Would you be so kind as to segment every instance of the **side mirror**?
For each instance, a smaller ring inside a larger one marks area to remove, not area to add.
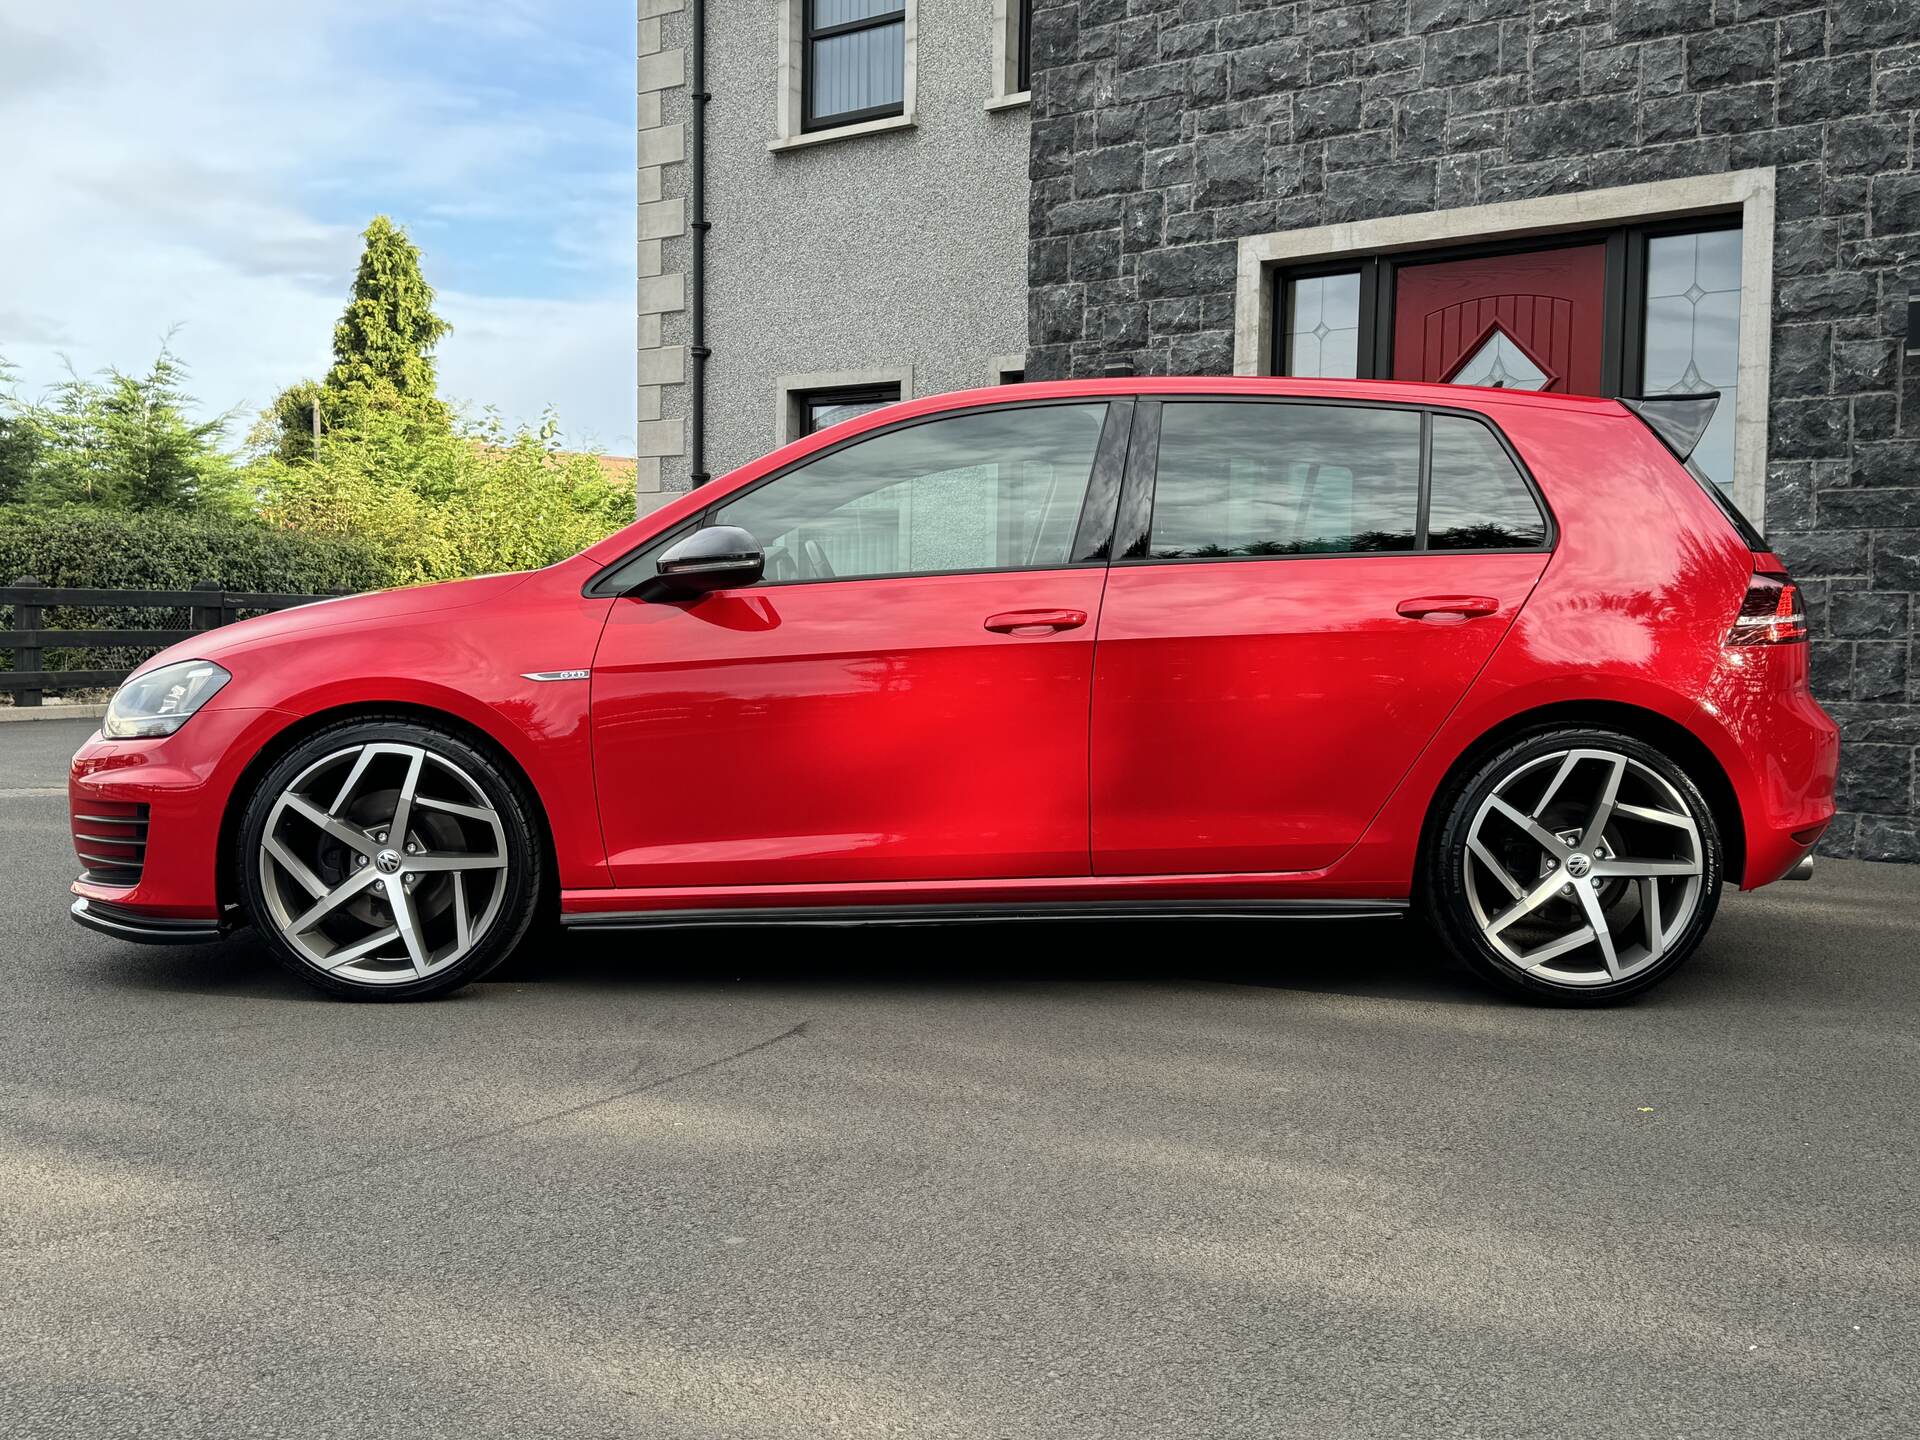
[[[762,578],[765,557],[756,538],[747,529],[731,526],[707,526],[678,541],[659,557],[656,563],[658,581],[671,592],[684,595],[696,595],[722,589],[750,586]]]

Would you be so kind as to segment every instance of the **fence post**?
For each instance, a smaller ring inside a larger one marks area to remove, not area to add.
[[[191,607],[190,628],[197,632],[202,632],[217,628],[225,622],[224,607],[220,593],[223,589],[219,582],[202,580],[191,588],[196,592],[209,592],[209,603],[196,603]]]
[[[17,631],[40,630],[44,620],[43,608],[37,604],[17,604],[14,608],[13,628]],[[39,644],[14,646],[14,669],[21,672],[42,670],[42,653]],[[37,707],[42,704],[43,692],[37,688],[16,692],[16,705]],[[37,576],[25,575],[12,582],[19,587],[42,587],[42,582]]]

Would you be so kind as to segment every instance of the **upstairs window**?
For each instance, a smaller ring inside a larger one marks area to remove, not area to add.
[[[799,412],[794,433],[799,436],[809,435],[841,422],[897,402],[902,398],[898,384],[871,385],[801,393],[794,398]]]
[[[1016,40],[1017,87],[1019,91],[1029,91],[1031,84],[1031,65],[1032,0],[1018,0],[1018,14]]]
[[[906,55],[906,0],[802,0],[804,20],[804,129],[819,130],[904,114]]]

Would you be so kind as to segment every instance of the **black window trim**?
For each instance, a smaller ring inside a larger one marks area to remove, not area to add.
[[[1029,92],[1031,87],[1031,58],[1032,0],[1019,0],[1015,39],[1016,48],[1016,93]]]
[[[809,428],[811,407],[819,403],[839,404],[877,402],[876,408],[898,403],[903,399],[901,384],[897,381],[877,381],[870,383],[790,391],[789,400],[796,412],[791,418],[793,422],[794,438],[803,438],[820,431]]]
[[[1229,393],[1185,392],[1175,395],[1140,396],[1135,415],[1135,437],[1129,451],[1126,483],[1119,504],[1114,545],[1116,565],[1248,564],[1336,559],[1382,559],[1432,555],[1549,554],[1556,548],[1559,534],[1556,516],[1531,471],[1494,418],[1468,407],[1342,398]],[[1299,405],[1410,411],[1421,415],[1416,536],[1414,547],[1402,550],[1316,551],[1285,555],[1157,557],[1148,554],[1161,433],[1161,411],[1166,404],[1223,403]],[[1436,416],[1457,416],[1486,426],[1515,467],[1544,520],[1544,541],[1532,546],[1432,549],[1426,529],[1430,504],[1432,418]]]
[[[836,129],[877,119],[905,115],[905,77],[903,56],[902,97],[900,102],[815,117],[812,112],[816,84],[814,55],[817,41],[896,24],[905,25],[909,0],[900,0],[900,9],[839,24],[815,27],[814,19],[817,0],[799,0],[801,7],[802,88],[801,93],[801,132],[808,133]]]
[[[1073,537],[1070,560],[1057,564],[968,568],[871,576],[841,576],[757,582],[751,590],[774,589],[802,585],[872,583],[964,575],[1034,573],[1105,567],[1129,453],[1137,398],[1129,394],[1097,394],[956,407],[899,419],[814,450],[746,485],[721,495],[667,529],[654,533],[593,574],[581,591],[588,598],[618,598],[632,593],[653,576],[622,574],[645,553],[710,524],[717,510],[847,447],[924,424],[971,414],[1069,406],[1105,406],[1106,412]]]
[[[1399,269],[1425,264],[1530,253],[1573,246],[1601,244],[1606,248],[1603,293],[1601,392],[1607,398],[1643,396],[1647,250],[1651,238],[1744,229],[1742,211],[1721,209],[1694,215],[1601,228],[1396,251],[1381,255],[1352,256],[1277,266],[1271,271],[1272,292],[1271,371],[1276,376],[1286,376],[1286,342],[1293,280],[1357,273],[1360,278],[1359,329],[1355,378],[1389,380],[1393,350],[1394,304]]]

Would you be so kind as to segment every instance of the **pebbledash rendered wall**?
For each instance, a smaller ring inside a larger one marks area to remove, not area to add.
[[[907,115],[824,136],[798,130],[798,0],[709,0],[706,5],[707,129],[706,152],[706,470],[716,477],[791,438],[781,391],[888,380],[908,397],[995,383],[994,361],[1018,365],[1025,334],[1027,112],[1023,99],[996,98],[994,29],[1007,12],[993,0],[909,0],[907,25],[914,39]],[[643,509],[688,489],[690,385],[688,52],[692,14],[687,0],[640,0],[639,426]]]
[[[1903,356],[1908,293],[1920,298],[1920,0],[1291,0],[1034,0],[1027,370],[1031,379],[1094,374],[1122,359],[1144,374],[1233,372],[1238,242],[1248,236],[1739,171],[1774,172],[1773,312],[1764,527],[1808,593],[1816,692],[1844,728],[1841,812],[1822,847],[1828,854],[1920,861],[1920,358]]]

